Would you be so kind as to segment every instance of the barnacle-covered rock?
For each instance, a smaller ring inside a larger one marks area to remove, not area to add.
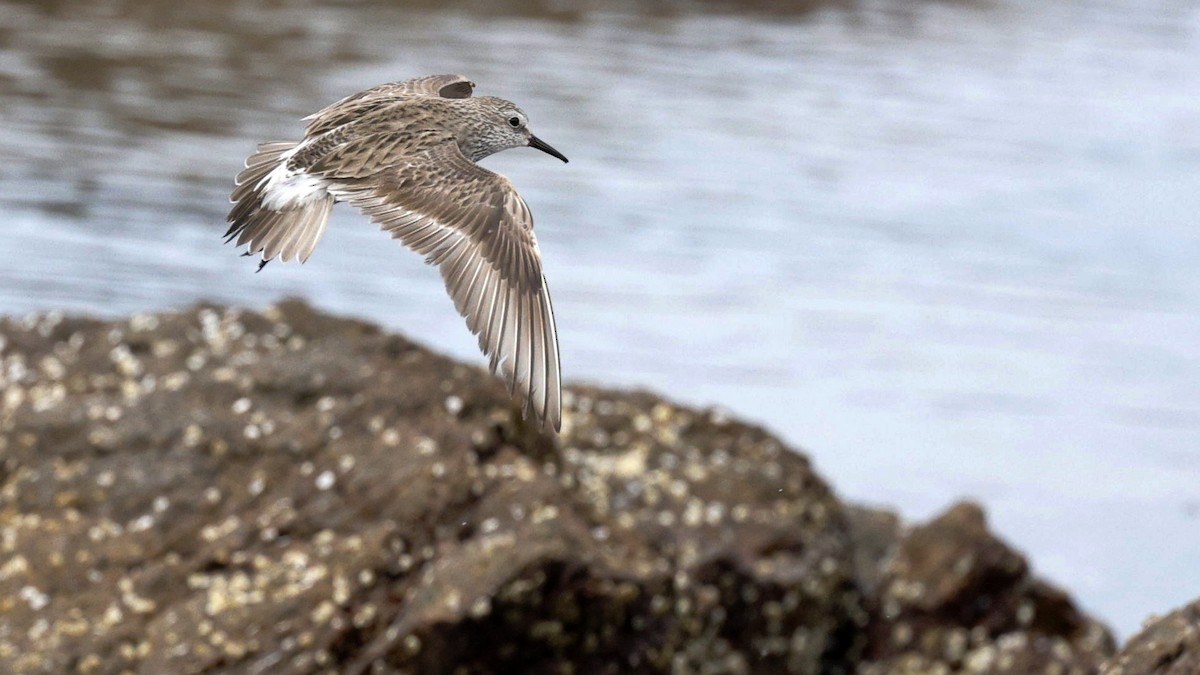
[[[551,438],[524,422],[499,380],[366,323],[325,315],[297,300],[258,312],[212,305],[110,321],[47,314],[0,321],[0,672],[255,672],[547,672],[812,673],[892,672],[903,660],[957,673],[979,649],[994,648],[998,658],[1069,646],[1071,663],[1090,664],[1108,647],[1091,622],[1030,576],[1021,558],[982,531],[982,518],[962,513],[910,531],[893,516],[845,508],[801,455],[762,430],[717,411],[685,408],[648,393],[569,386],[562,434]],[[992,610],[971,611],[971,597],[987,598]]]

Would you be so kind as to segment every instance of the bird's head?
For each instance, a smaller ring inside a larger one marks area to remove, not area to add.
[[[503,150],[527,146],[538,149],[565,162],[567,158],[551,146],[535,136],[528,128],[528,117],[525,112],[509,101],[495,97],[480,97],[470,100],[474,103],[478,114],[477,124],[472,127],[469,137],[463,139],[464,148],[472,160],[477,160]]]

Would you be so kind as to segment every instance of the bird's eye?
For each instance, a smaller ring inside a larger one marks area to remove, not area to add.
[[[521,121],[518,117],[514,116],[508,119],[508,123],[514,128],[519,128],[521,125]]]

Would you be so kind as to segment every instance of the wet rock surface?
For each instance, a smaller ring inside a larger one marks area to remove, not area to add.
[[[1023,558],[989,533],[978,507],[960,504],[927,525],[908,528],[889,513],[844,506],[803,457],[762,430],[713,411],[683,408],[650,394],[570,386],[562,435],[550,439],[523,422],[498,380],[368,324],[322,314],[292,300],[259,312],[211,306],[111,322],[46,314],[0,321],[0,672],[330,672],[1089,673],[1113,650],[1109,635],[1059,591],[1033,578]]]

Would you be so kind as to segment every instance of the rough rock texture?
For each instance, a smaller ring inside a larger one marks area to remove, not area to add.
[[[1200,672],[1200,599],[1163,617],[1153,618],[1146,623],[1144,629],[1129,640],[1121,651],[1101,668],[1102,675],[1194,675]]]
[[[331,317],[291,300],[261,313],[215,307],[108,322],[49,314],[0,323],[0,672],[577,672],[838,673],[945,672],[1089,672],[1112,648],[1103,629],[1078,613],[1064,595],[1031,578],[1023,559],[988,534],[977,508],[961,505],[927,526],[906,531],[892,515],[844,507],[801,456],[761,430],[710,412],[679,407],[652,395],[571,387],[562,436],[550,439],[522,422],[498,380],[364,323]]]
[[[1063,592],[1033,577],[1024,558],[988,531],[982,509],[973,503],[959,503],[929,523],[901,534],[889,517],[857,509],[852,521],[860,539],[859,556],[877,555],[877,570],[864,581],[872,613],[862,674],[919,673],[1003,673],[1015,675],[1030,673],[1095,673],[1103,659],[1114,651],[1113,642],[1107,628],[1081,614]]]

